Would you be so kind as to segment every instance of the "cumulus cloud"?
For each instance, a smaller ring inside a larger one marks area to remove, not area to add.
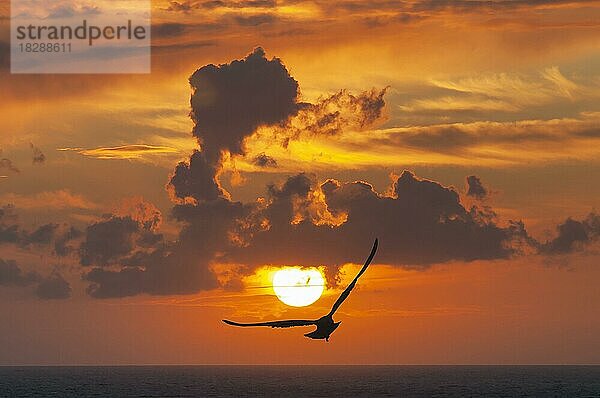
[[[0,258],[0,286],[25,286],[30,285],[37,281],[40,277],[35,273],[27,273],[23,272],[14,260],[5,260]]]
[[[364,130],[382,117],[385,89],[367,91],[356,96],[342,90],[313,104],[300,102],[298,84],[278,58],[267,59],[260,47],[243,59],[220,65],[207,65],[197,70],[190,78],[193,133],[199,145],[187,161],[176,165],[168,186],[175,202],[170,215],[183,226],[175,241],[168,241],[157,231],[162,215],[152,205],[135,203],[88,226],[79,249],[81,265],[87,268],[83,279],[89,283],[87,291],[92,297],[105,298],[139,295],[191,294],[221,286],[214,264],[237,264],[239,276],[266,264],[325,266],[328,281],[334,285],[339,268],[347,262],[360,262],[373,239],[379,237],[382,249],[376,261],[389,265],[422,268],[445,262],[504,259],[521,254],[525,248],[542,247],[527,232],[521,221],[500,222],[490,207],[464,206],[457,191],[440,183],[420,178],[407,170],[396,178],[386,193],[379,193],[366,181],[343,182],[331,179],[320,181],[311,173],[297,173],[280,184],[268,184],[264,196],[250,202],[236,202],[219,181],[224,162],[236,157],[246,157],[246,142],[249,137],[271,131],[289,141],[304,136],[344,134],[347,130]],[[483,198],[489,193],[477,176],[468,176],[468,196]],[[276,163],[264,153],[249,160],[263,168]],[[562,247],[570,244],[548,242],[546,247]],[[225,283],[229,286],[236,283],[234,278]],[[576,242],[584,239],[576,234]]]
[[[0,244],[13,244],[23,249],[29,248],[32,246],[49,246],[54,248],[54,254],[61,256],[69,255],[74,249],[75,241],[81,236],[81,232],[74,227],[63,224],[50,223],[39,226],[32,231],[23,228],[19,223],[17,214],[13,205],[6,205],[0,208]]]
[[[338,268],[345,263],[362,259],[366,246],[377,236],[387,248],[377,260],[383,263],[404,266],[425,266],[446,261],[507,258],[519,252],[511,243],[529,238],[523,225],[518,222],[501,227],[484,211],[463,208],[457,192],[436,182],[420,179],[406,171],[394,182],[391,195],[378,193],[367,182],[318,181],[315,175],[302,173],[289,177],[282,185],[268,185],[265,196],[249,203],[235,202],[218,181],[225,160],[235,156],[246,157],[245,141],[261,127],[267,127],[289,141],[302,136],[342,134],[346,129],[361,130],[371,125],[383,115],[385,89],[365,91],[358,96],[342,90],[313,104],[299,102],[298,84],[278,58],[268,59],[260,47],[243,59],[222,65],[206,65],[191,75],[193,134],[200,146],[187,161],[177,165],[168,185],[176,202],[171,215],[184,225],[176,241],[167,242],[130,215],[113,215],[88,227],[80,251],[82,265],[95,267],[83,277],[91,283],[87,293],[97,298],[120,297],[141,294],[187,294],[219,286],[211,263],[246,264],[240,272],[251,272],[256,267],[266,264],[326,265],[329,281],[334,283]],[[263,153],[253,160],[262,167],[275,163]]]
[[[539,249],[542,254],[547,254],[551,255],[560,254],[565,254],[581,250],[588,244],[600,238],[600,216],[592,212],[588,217],[580,221],[569,218],[561,224],[557,226],[557,236],[553,239],[546,242],[540,245]]]
[[[326,264],[339,265],[360,259],[366,243],[378,236],[384,249],[378,258],[378,262],[400,266],[426,266],[447,261],[507,258],[517,253],[511,242],[527,238],[527,231],[512,224],[508,227],[501,227],[488,218],[482,218],[464,208],[456,191],[432,181],[420,179],[406,171],[393,183],[393,196],[383,195],[375,191],[371,185],[365,182],[341,183],[335,180],[329,180],[318,186],[315,180],[303,175],[293,177],[278,189],[272,188],[269,203],[262,212],[268,226],[254,234],[251,243],[231,250],[232,255],[236,260],[248,262],[256,265],[273,262],[277,263],[321,265]],[[310,211],[320,195],[312,195],[316,191],[324,195],[324,206],[321,211]]]
[[[5,260],[0,257],[0,287],[22,287],[35,286],[35,293],[39,299],[65,299],[71,297],[71,288],[69,284],[59,273],[55,271],[49,276],[45,277],[36,272],[24,272],[17,264],[14,260]]]
[[[154,233],[150,225],[134,219],[130,216],[116,216],[112,215],[101,221],[93,223],[86,228],[85,234],[85,238],[80,247],[81,265],[85,266],[89,266],[93,265],[102,267],[116,264],[122,257],[131,253],[134,249],[139,250],[150,247],[162,240],[162,235]]]
[[[280,59],[275,58],[268,60],[260,47],[243,59],[219,66],[207,65],[197,70],[190,78],[190,83],[193,89],[191,100],[192,111],[191,116],[195,124],[192,133],[198,140],[201,146],[201,151],[195,151],[188,162],[182,162],[176,168],[171,180],[170,185],[176,197],[183,199],[190,197],[196,200],[213,200],[227,195],[218,180],[225,154],[234,155],[245,155],[244,143],[246,138],[253,134],[259,126],[281,123],[297,112],[300,106],[298,102],[298,84],[290,75]]]
[[[38,298],[43,299],[66,299],[71,297],[71,292],[72,290],[69,283],[58,273],[54,272],[49,277],[42,279],[36,288],[35,292]]]

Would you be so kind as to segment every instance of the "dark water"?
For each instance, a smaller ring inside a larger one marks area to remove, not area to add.
[[[0,397],[237,397],[260,396],[289,397],[365,397],[369,396],[392,397],[600,397],[600,366],[150,366],[138,367],[0,367]]]

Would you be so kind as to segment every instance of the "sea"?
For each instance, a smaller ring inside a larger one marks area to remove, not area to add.
[[[0,367],[0,397],[213,397],[452,397],[600,397],[600,366],[295,366],[291,365],[273,366],[140,366],[18,367]]]

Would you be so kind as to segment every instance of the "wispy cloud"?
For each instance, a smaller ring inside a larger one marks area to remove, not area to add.
[[[130,145],[127,145],[111,147],[101,147],[92,149],[74,148],[58,148],[57,151],[74,151],[85,156],[100,159],[134,159],[141,160],[148,156],[157,155],[171,154],[179,152],[179,150],[175,148],[166,146],[159,146],[140,144],[134,144]]]
[[[19,208],[26,209],[34,209],[38,208],[53,209],[64,209],[68,208],[85,209],[98,209],[100,206],[82,195],[73,193],[68,190],[58,190],[56,191],[49,191],[41,192],[31,195],[8,193],[0,195],[0,203],[10,203]]]

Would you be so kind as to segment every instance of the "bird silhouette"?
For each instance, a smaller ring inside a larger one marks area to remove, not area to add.
[[[334,322],[333,315],[350,294],[352,290],[355,286],[360,276],[364,273],[374,257],[378,247],[378,239],[375,239],[371,252],[360,271],[353,280],[340,295],[332,307],[331,311],[324,316],[316,320],[287,320],[252,323],[240,323],[227,320],[222,321],[229,325],[243,327],[247,327],[264,326],[274,328],[285,328],[301,326],[308,326],[315,325],[317,328],[313,331],[304,335],[305,336],[312,339],[324,339],[328,342],[331,335],[338,327],[341,322]]]

